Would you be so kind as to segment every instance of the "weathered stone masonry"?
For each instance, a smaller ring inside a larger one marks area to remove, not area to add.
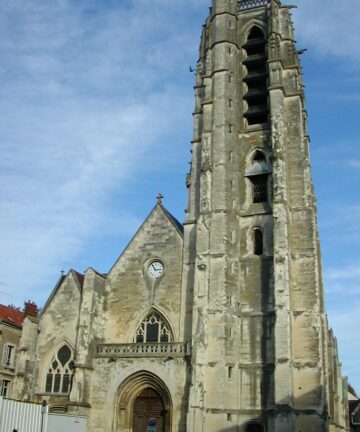
[[[185,224],[180,226],[159,201],[108,274],[100,274],[90,268],[82,275],[74,271],[61,278],[44,308],[38,323],[28,321],[23,334],[15,396],[62,406],[69,411],[89,414],[89,432],[140,431],[149,412],[137,413],[149,388],[158,395],[157,403],[161,410],[150,415],[157,417],[162,431],[183,432],[315,432],[347,430],[340,364],[337,357],[336,342],[329,331],[324,307],[320,252],[316,215],[316,202],[311,180],[304,89],[289,7],[276,0],[213,0],[209,16],[204,24],[196,73],[194,123],[191,169],[186,178],[188,201]],[[61,385],[66,389],[67,372],[72,381],[71,392],[62,392],[48,365],[64,343],[70,348],[74,358],[73,369],[61,373]]]

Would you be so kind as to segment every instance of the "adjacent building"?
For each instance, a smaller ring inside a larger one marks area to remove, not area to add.
[[[37,306],[32,302],[30,301],[26,303],[23,311],[16,307],[11,305],[8,306],[0,305],[0,357],[1,361],[0,368],[0,396],[4,397],[8,397],[11,395],[12,385],[15,375],[16,362],[21,335],[24,317],[31,315],[35,317],[37,313]]]
[[[348,393],[349,411],[349,415],[350,431],[353,432],[360,432],[360,400],[356,393],[354,389],[349,384],[348,389]]]

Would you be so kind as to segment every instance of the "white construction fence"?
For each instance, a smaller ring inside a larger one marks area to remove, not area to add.
[[[0,396],[0,432],[75,432],[87,432],[87,418],[83,416],[64,414],[57,414],[49,413],[47,407],[43,407],[39,404],[14,401],[9,399],[4,399]]]

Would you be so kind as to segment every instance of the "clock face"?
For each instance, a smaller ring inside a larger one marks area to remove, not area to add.
[[[158,261],[153,261],[149,266],[147,270],[148,276],[153,279],[157,279],[157,278],[161,277],[164,271],[164,267],[162,262]]]

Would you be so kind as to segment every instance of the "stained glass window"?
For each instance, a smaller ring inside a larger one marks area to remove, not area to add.
[[[73,372],[74,366],[73,354],[71,349],[67,345],[63,345],[58,351],[52,360],[46,377],[45,390],[46,393],[57,393],[66,394],[70,392]]]
[[[162,342],[166,343],[171,341],[171,332],[168,325],[164,319],[156,312],[152,311],[140,324],[136,332],[135,342],[140,343],[157,343]]]

